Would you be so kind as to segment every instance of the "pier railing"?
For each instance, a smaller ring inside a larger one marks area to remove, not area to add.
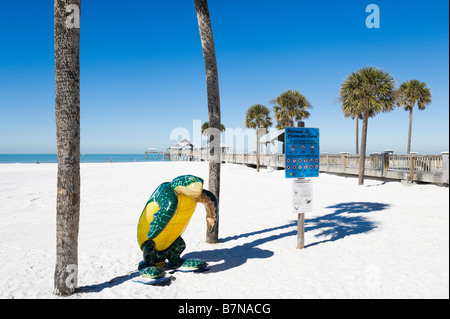
[[[396,154],[388,153],[367,155],[365,158],[365,176],[419,182],[425,182],[439,184],[449,184],[449,154],[446,152],[439,155],[405,154]],[[327,154],[325,153],[320,155],[320,172],[326,172],[340,174],[359,175],[359,155],[346,153],[336,154]],[[176,161],[180,160],[191,161],[209,161],[209,154],[205,151],[172,151],[164,153],[164,158]],[[221,154],[221,161],[225,163],[232,163],[248,165],[256,165],[256,154]],[[260,165],[274,168],[275,169],[284,169],[285,161],[284,154],[260,154]]]

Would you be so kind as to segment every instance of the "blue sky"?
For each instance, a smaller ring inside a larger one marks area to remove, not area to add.
[[[366,66],[376,66],[392,73],[398,83],[415,78],[427,82],[433,92],[433,102],[426,110],[414,112],[412,150],[422,153],[437,153],[449,150],[449,1],[323,0],[312,1],[292,0],[209,0],[209,4],[215,41],[219,74],[222,121],[227,128],[243,128],[245,113],[249,106],[258,103],[272,107],[271,100],[287,89],[299,90],[314,106],[305,126],[321,128],[321,152],[337,153],[343,151],[354,152],[355,121],[344,118],[336,101],[341,81],[351,72]],[[193,120],[207,121],[206,85],[202,52],[193,0],[154,1],[134,0],[125,1],[83,0],[81,10],[81,149],[83,153],[141,153],[148,147],[167,148],[175,142],[170,140],[170,134],[174,128],[183,127],[192,132]],[[0,153],[56,153],[54,102],[53,0],[3,0],[0,9]],[[408,113],[399,108],[392,112],[378,115],[369,120],[368,153],[392,149],[397,153],[406,153]],[[366,28],[366,6],[373,3],[380,7],[380,29]]]

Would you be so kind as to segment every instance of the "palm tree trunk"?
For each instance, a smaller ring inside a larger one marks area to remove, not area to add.
[[[359,154],[359,119],[360,118],[356,117],[356,150],[355,154]]]
[[[360,185],[364,185],[364,181],[365,161],[366,149],[367,137],[368,121],[369,115],[367,111],[363,116],[363,123],[361,141],[360,157],[359,164],[359,177],[358,184]]]
[[[220,143],[220,128],[221,120],[219,87],[217,65],[214,42],[208,6],[207,0],[194,0],[197,16],[203,51],[206,74],[208,107],[209,122],[210,128],[217,129],[219,134],[210,135],[210,147],[212,147],[214,153],[213,160],[209,162],[209,190],[214,193],[219,203],[220,187],[220,168],[221,164]],[[218,243],[218,225],[219,221],[217,219],[217,224],[213,233],[206,232],[206,242],[211,243]]]
[[[81,0],[54,0],[54,33],[55,55],[55,112],[57,143],[58,167],[57,175],[56,232],[57,239],[56,252],[56,262],[54,278],[54,293],[58,295],[66,295],[74,293],[77,285],[78,248],[78,237],[80,206],[80,81],[79,49],[80,29],[66,24],[67,15],[66,10],[67,5],[75,5],[80,8]]]
[[[411,142],[412,124],[413,113],[413,109],[411,106],[409,117],[409,122],[408,139],[407,150],[407,154],[410,154],[411,150]]]

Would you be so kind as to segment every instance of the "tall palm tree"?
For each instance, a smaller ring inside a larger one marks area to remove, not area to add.
[[[259,158],[260,156],[260,128],[265,128],[266,129],[272,125],[271,118],[269,115],[270,111],[266,106],[259,104],[255,104],[248,109],[246,113],[245,127],[250,128],[255,128],[257,136],[257,172],[259,172],[260,164]]]
[[[339,100],[342,104],[342,108],[344,115],[353,114],[355,115],[362,114],[363,118],[363,123],[361,141],[359,169],[359,177],[358,184],[363,186],[364,182],[365,156],[366,152],[368,121],[369,118],[381,112],[391,111],[395,105],[395,96],[394,79],[390,73],[374,67],[366,67],[352,73],[345,78],[340,88],[340,95]]]
[[[209,144],[213,151],[213,156],[209,163],[209,190],[215,194],[219,206],[220,184],[220,168],[221,164],[220,153],[220,128],[221,120],[220,103],[219,86],[217,66],[213,34],[212,30],[208,4],[207,0],[194,0],[203,52],[205,66],[207,87],[208,112],[210,128],[218,130],[216,134],[209,134]],[[206,232],[206,242],[211,243],[218,243],[218,237],[219,221],[217,220],[216,227],[212,233]]]
[[[80,10],[81,0],[54,0],[54,34],[55,56],[55,111],[57,146],[58,164],[57,176],[56,231],[57,240],[56,251],[56,262],[54,278],[54,293],[58,295],[68,295],[74,293],[77,283],[78,246],[78,237],[80,206],[80,73],[79,54],[80,32],[79,27],[74,27],[67,21],[68,17],[66,10],[67,6]],[[79,19],[78,11],[74,19]]]
[[[411,140],[412,124],[413,110],[415,105],[417,104],[419,110],[424,110],[428,104],[432,102],[431,90],[430,89],[425,82],[421,82],[415,79],[413,80],[407,81],[401,84],[400,88],[398,90],[397,104],[400,108],[403,106],[406,111],[409,111],[409,125],[408,136],[407,153],[410,154],[411,150]]]
[[[276,98],[272,101],[276,104],[273,109],[274,109],[275,117],[277,121],[277,129],[282,129],[286,127],[291,127],[295,126],[293,121],[299,121],[309,118],[310,114],[307,110],[312,107],[307,98],[298,91],[287,90],[287,91],[281,94]]]

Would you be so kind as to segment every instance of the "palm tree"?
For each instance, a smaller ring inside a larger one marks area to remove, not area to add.
[[[205,122],[205,124],[204,122],[201,128],[201,132],[203,135],[207,135],[207,134],[209,127],[209,122]],[[222,124],[220,124],[220,132],[224,132],[226,129],[224,125]]]
[[[356,124],[355,137],[356,142],[355,145],[355,154],[359,154],[359,120],[360,120],[362,116],[360,115],[359,115],[352,116],[352,119],[355,119]]]
[[[367,136],[368,122],[369,118],[381,112],[391,111],[395,105],[395,96],[394,79],[390,73],[374,67],[366,67],[352,73],[346,77],[341,85],[339,101],[342,103],[342,109],[345,116],[351,114],[355,115],[362,114],[363,118],[363,123],[361,141],[359,168],[359,176],[358,185],[364,185],[364,174]]]
[[[356,131],[355,135],[356,137],[355,150],[355,154],[359,154],[359,120],[363,118],[361,113],[357,114],[347,114],[343,113],[346,118],[350,117],[350,118],[355,120],[356,124]]]
[[[207,0],[194,0],[203,52],[205,66],[207,87],[208,112],[210,128],[217,130],[218,134],[211,134],[211,130],[209,130],[209,144],[213,151],[213,156],[209,163],[209,190],[215,194],[219,206],[220,184],[220,168],[221,164],[220,153],[220,126],[221,122],[220,101],[218,75],[214,41],[210,17]],[[219,221],[217,220],[216,227],[212,233],[206,232],[206,243],[218,243],[218,237]]]
[[[276,98],[272,101],[277,105],[272,109],[274,109],[275,117],[277,121],[276,129],[282,129],[286,127],[291,127],[295,126],[293,120],[298,121],[309,118],[310,114],[307,110],[312,107],[306,97],[297,91],[288,90],[281,94]]]
[[[54,34],[55,56],[55,112],[58,164],[57,178],[56,229],[56,262],[54,278],[54,293],[58,295],[68,295],[75,292],[77,284],[78,244],[78,237],[80,206],[80,73],[79,54],[80,32],[79,27],[73,27],[68,23],[66,9],[70,6],[80,10],[81,0],[54,0]],[[74,18],[79,19],[79,10]]]
[[[411,140],[412,124],[413,110],[415,105],[417,104],[419,110],[424,110],[428,104],[432,103],[431,90],[427,86],[426,82],[421,82],[415,79],[402,83],[398,91],[397,105],[401,107],[403,106],[406,111],[409,111],[409,125],[408,136],[407,153],[410,154],[411,148]]]
[[[248,109],[246,113],[245,126],[247,128],[255,128],[257,136],[257,172],[259,172],[260,164],[259,158],[260,154],[260,134],[259,130],[262,128],[266,129],[272,125],[271,118],[269,115],[270,111],[265,105],[257,104],[252,106]]]

